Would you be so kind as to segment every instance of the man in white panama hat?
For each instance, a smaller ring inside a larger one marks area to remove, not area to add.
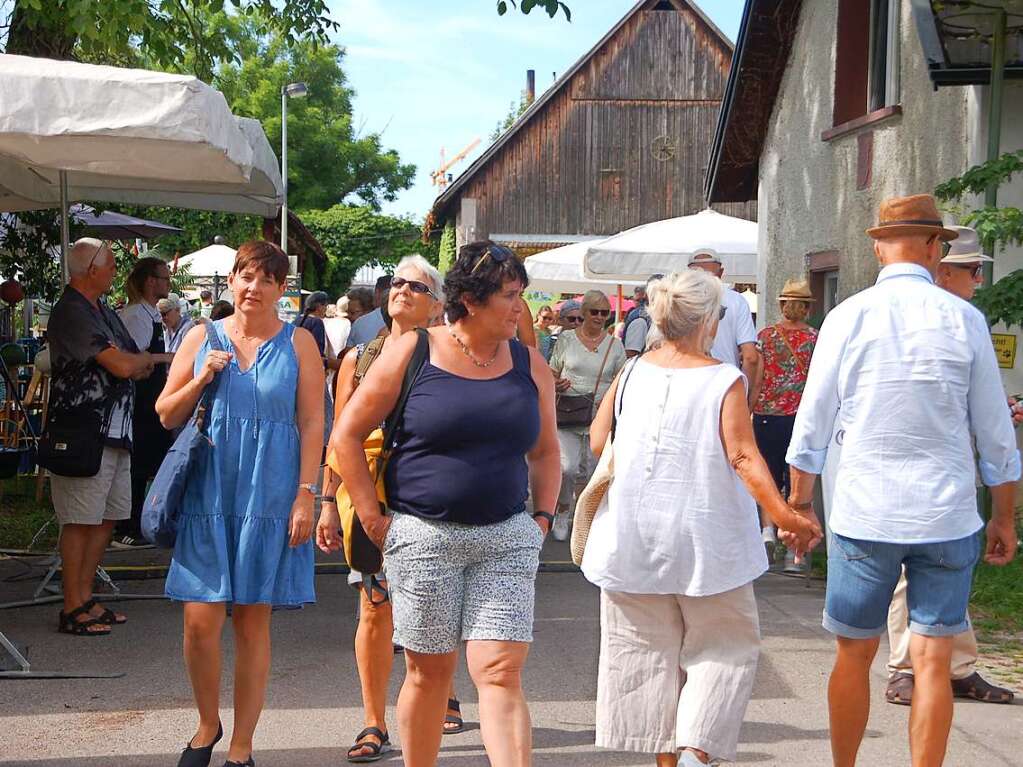
[[[891,603],[888,620],[889,658],[888,662],[889,680],[886,690],[886,700],[892,704],[910,705],[914,687],[914,679],[910,653],[909,619],[906,594],[906,578],[902,575]],[[966,301],[972,300],[977,286],[983,282],[982,269],[984,262],[993,262],[993,258],[982,253],[977,232],[969,227],[949,226],[960,235],[949,244],[948,250],[938,265],[935,282],[938,286]],[[1012,691],[991,684],[977,672],[978,646],[971,622],[968,630],[954,636],[951,663],[951,674],[953,693],[956,697],[974,699],[982,702],[1008,704],[1015,698]],[[1023,422],[1023,406],[1010,401],[1015,423]]]

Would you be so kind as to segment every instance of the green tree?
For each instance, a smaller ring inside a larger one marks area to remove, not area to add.
[[[495,141],[516,122],[521,115],[525,113],[532,104],[527,91],[523,90],[517,103],[513,101],[510,105],[508,114],[498,123],[494,130],[490,135],[490,141]]]
[[[1023,245],[1023,212],[1018,208],[985,206],[975,210],[963,204],[962,198],[967,195],[981,195],[992,183],[1000,186],[1008,182],[1017,174],[1023,172],[1023,149],[971,168],[965,173],[942,184],[935,190],[936,196],[949,204],[949,208],[959,215],[964,225],[975,228],[986,247],[992,251],[999,245]],[[1008,326],[1015,325],[1023,326],[1023,268],[1006,275],[991,286],[978,288],[973,302],[983,312],[991,325],[1001,322]]]
[[[439,250],[438,267],[442,274],[446,274],[453,264],[457,256],[456,235],[456,231],[453,221],[449,219],[445,225],[442,234],[439,245]]]
[[[328,0],[0,0],[0,10],[8,9],[4,52],[63,59],[78,58],[85,60],[134,60],[141,52],[160,69],[170,71],[189,71],[209,83],[218,64],[235,60],[236,53],[217,25],[208,23],[213,15],[227,11],[255,25],[260,35],[280,35],[288,45],[301,39],[324,44],[339,25],[330,18]]]
[[[306,211],[302,213],[302,220],[319,241],[327,254],[327,263],[321,274],[314,268],[307,270],[303,277],[304,288],[324,290],[332,295],[339,295],[348,288],[357,270],[367,264],[396,264],[403,256],[419,253],[436,265],[438,259],[437,244],[425,244],[420,241],[421,227],[409,219],[381,214],[366,206],[336,205],[327,210]]]
[[[558,0],[497,0],[497,10],[499,15],[504,15],[509,9],[509,7],[518,7],[523,14],[528,14],[535,8],[542,8],[553,19],[560,10],[565,14],[566,20],[571,21],[571,13],[569,8],[565,3]]]
[[[308,97],[290,100],[288,106],[289,152],[289,205],[295,209],[325,209],[354,198],[376,209],[385,201],[392,201],[413,183],[416,169],[412,164],[402,163],[396,151],[384,148],[380,133],[358,134],[353,115],[353,95],[342,66],[344,50],[336,45],[315,45],[306,39],[289,44],[283,36],[260,37],[255,27],[247,23],[238,25],[234,47],[239,51],[243,64],[225,64],[218,70],[214,83],[224,94],[234,113],[259,119],[273,147],[281,146],[281,88],[289,82],[302,81],[308,85]]]

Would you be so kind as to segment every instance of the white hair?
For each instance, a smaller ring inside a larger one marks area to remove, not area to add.
[[[91,265],[102,265],[106,262],[98,256],[101,251],[105,251],[110,259],[114,256],[109,245],[100,239],[89,237],[83,237],[76,241],[71,247],[68,253],[68,266],[69,272],[72,276],[79,277],[86,275]]]
[[[688,269],[672,273],[650,285],[648,289],[648,312],[656,327],[665,340],[670,341],[691,336],[716,318],[721,305],[722,284],[719,279],[701,270]]]
[[[398,274],[401,270],[407,267],[416,269],[423,273],[430,284],[432,293],[437,300],[442,302],[444,301],[443,278],[439,271],[422,256],[418,254],[413,254],[405,257],[400,260],[394,270],[394,274]]]

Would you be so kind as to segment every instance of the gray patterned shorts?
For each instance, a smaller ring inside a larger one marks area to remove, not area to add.
[[[395,514],[385,539],[384,555],[393,611],[394,642],[416,653],[443,654],[457,650],[459,641],[484,640],[532,642],[535,581],[544,534],[527,513],[520,513],[502,522],[482,527],[426,520],[407,514]]]

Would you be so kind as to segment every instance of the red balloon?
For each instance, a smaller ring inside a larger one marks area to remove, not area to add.
[[[25,296],[23,288],[19,282],[13,279],[9,279],[0,284],[0,299],[6,303],[13,306],[23,300]]]

